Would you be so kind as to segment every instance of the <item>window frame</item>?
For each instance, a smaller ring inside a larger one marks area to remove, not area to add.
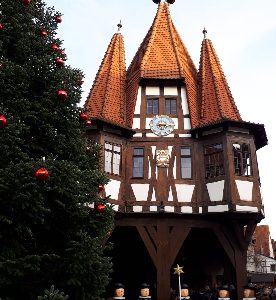
[[[193,179],[193,168],[192,151],[192,147],[188,145],[181,145],[179,150],[180,152],[180,179],[185,180],[189,180]],[[182,166],[182,159],[186,159],[185,158],[190,160],[190,177],[183,177],[182,170],[182,169],[186,169],[183,167]],[[188,149],[190,150],[190,154],[188,155],[182,154],[182,149]]]
[[[253,175],[252,160],[252,153],[250,143],[249,143],[242,141],[236,141],[232,143],[233,162],[234,168],[234,174],[235,176],[244,177],[252,177]],[[235,148],[235,145],[240,147],[240,149]],[[244,150],[244,146],[246,146],[248,150]]]
[[[220,176],[225,176],[225,170],[224,153],[224,149],[223,142],[216,142],[212,143],[203,145],[204,163],[205,175],[205,179],[207,180],[211,179],[211,180],[216,178]],[[213,149],[213,152],[210,152],[206,153],[207,147],[210,149]],[[216,149],[216,147],[221,145],[221,150]],[[208,157],[208,161],[207,163],[207,159]],[[222,162],[222,164],[219,163]]]
[[[147,96],[146,99],[146,115],[158,115],[160,111],[160,96],[156,96],[152,95],[153,96]],[[154,110],[155,108],[154,102],[155,103],[157,103],[157,112]],[[150,108],[149,103],[151,101],[152,101],[151,106],[151,111],[149,111],[149,106]]]
[[[178,103],[177,101],[178,97],[176,96],[165,96],[164,99],[164,112],[166,115],[173,116],[177,116],[177,103]],[[175,101],[175,113],[172,113],[172,107],[171,102],[174,101]],[[168,111],[167,111],[167,101],[170,103],[169,108],[170,106],[170,110]]]
[[[145,162],[145,148],[143,147],[135,147],[133,148],[132,157],[132,178],[138,179],[142,179],[144,178],[145,168],[144,164]],[[141,175],[143,176],[134,176],[134,164],[135,158],[142,158],[142,173]],[[135,154],[135,150],[139,150],[137,149],[142,150],[143,150],[143,154]]]
[[[122,154],[122,145],[116,143],[108,142],[110,141],[105,141],[104,144],[104,171],[105,173],[117,176],[121,176],[121,172]],[[117,164],[118,166],[118,173],[116,173],[114,172],[116,159],[116,155],[119,155],[119,164]],[[107,153],[111,153],[110,160],[108,167],[110,168],[110,171],[107,170],[107,167],[106,162],[107,164],[106,155]],[[106,146],[106,145],[110,145],[112,149],[108,149]],[[115,147],[117,147],[121,150],[116,152]]]

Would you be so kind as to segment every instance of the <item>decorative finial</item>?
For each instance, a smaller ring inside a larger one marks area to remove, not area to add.
[[[205,28],[205,26],[202,32],[204,35],[204,39],[206,39],[207,30]]]
[[[155,4],[159,4],[161,1],[162,0],[152,0]]]
[[[121,28],[122,28],[121,19],[120,22],[117,24],[118,30],[119,33]]]

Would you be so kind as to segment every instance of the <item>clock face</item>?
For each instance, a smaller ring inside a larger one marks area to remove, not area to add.
[[[168,116],[164,115],[156,115],[150,122],[150,127],[153,133],[159,136],[165,136],[169,134],[173,131],[175,125],[173,120]]]

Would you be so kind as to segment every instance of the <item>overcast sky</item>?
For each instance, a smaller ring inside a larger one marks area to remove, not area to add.
[[[264,124],[266,129],[269,142],[268,146],[257,151],[262,190],[263,201],[265,208],[265,219],[260,223],[269,225],[272,238],[276,239],[276,210],[275,206],[276,198],[276,177],[274,172],[276,165],[276,114],[273,109],[275,105],[276,69],[276,0],[192,0],[176,0],[170,8],[173,21],[196,66],[198,67],[201,44],[203,37],[202,31],[205,26],[208,32],[207,37],[211,39],[221,63],[234,99],[244,121]],[[82,69],[86,76],[83,86],[83,103],[87,96],[102,59],[113,34],[117,31],[117,24],[121,20],[123,25],[122,32],[124,39],[126,54],[126,62],[128,66],[149,28],[156,13],[157,5],[150,0],[45,0],[48,6],[52,6],[63,14],[63,21],[59,26],[58,35],[64,42],[69,64],[73,67]]]

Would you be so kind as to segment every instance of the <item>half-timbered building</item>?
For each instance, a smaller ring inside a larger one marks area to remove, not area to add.
[[[170,15],[170,1],[159,1],[156,15],[150,28],[130,64],[126,70],[123,35],[119,31],[112,36],[84,107],[93,123],[86,131],[88,138],[102,145],[103,157],[103,168],[110,180],[104,188],[116,213],[115,228],[110,238],[113,243],[113,281],[122,281],[126,286],[127,297],[134,298],[141,282],[148,282],[151,286],[153,297],[159,300],[168,300],[177,280],[172,270],[178,264],[183,267],[184,273],[181,278],[195,290],[206,284],[230,283],[236,285],[239,297],[246,280],[246,258],[247,248],[257,223],[264,217],[256,152],[268,143],[264,126],[244,121],[238,110],[211,40],[207,38],[204,29],[199,68],[195,66],[185,46],[174,25]]]

